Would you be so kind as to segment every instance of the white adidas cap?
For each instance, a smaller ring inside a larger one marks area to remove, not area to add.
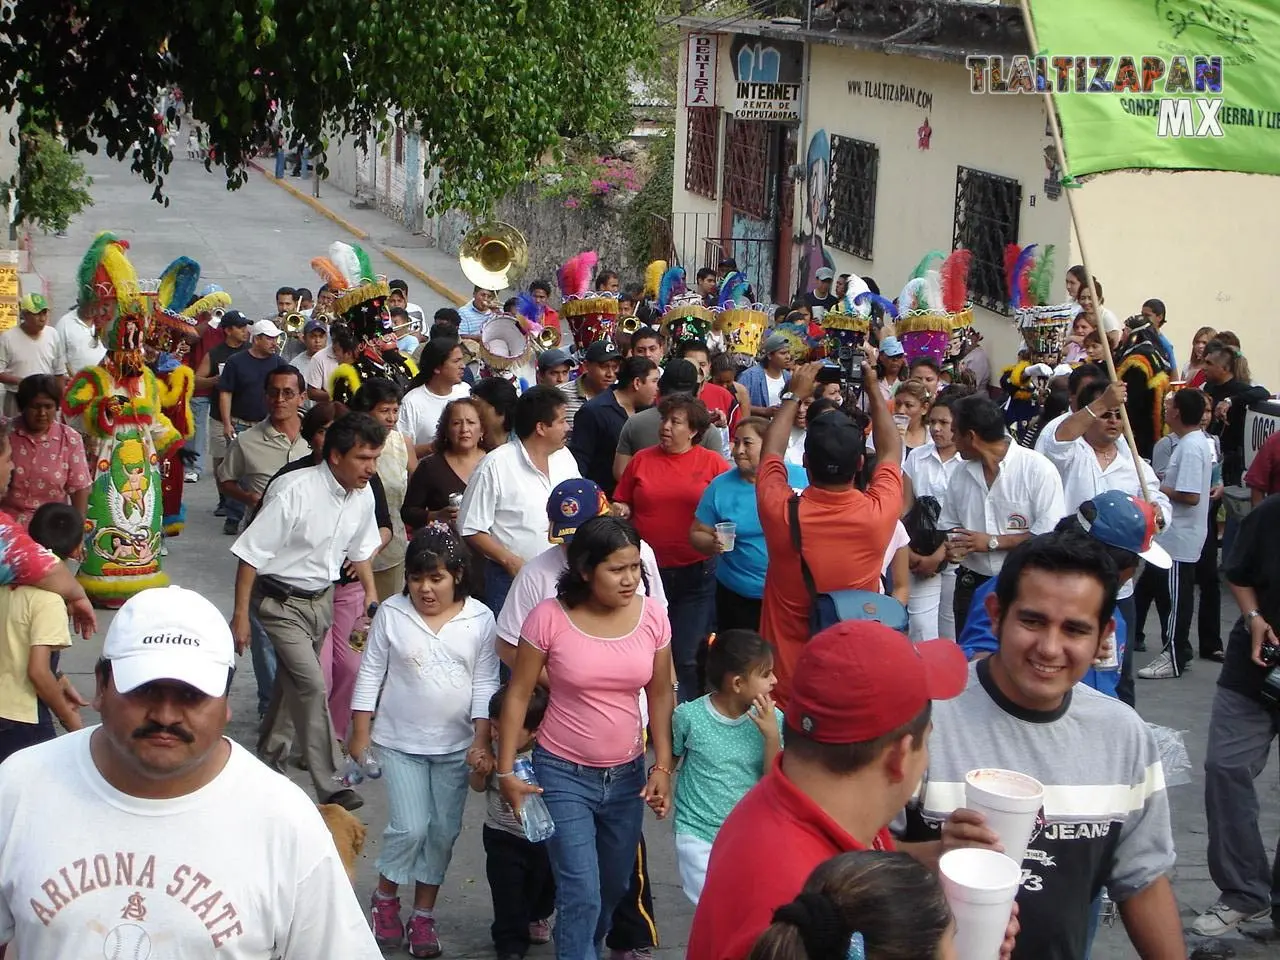
[[[104,640],[103,657],[111,662],[113,682],[119,692],[126,693],[155,680],[173,680],[188,684],[211,697],[221,697],[226,693],[229,673],[235,662],[234,643],[227,621],[210,601],[196,592],[176,586],[143,590],[128,600],[115,614]]]

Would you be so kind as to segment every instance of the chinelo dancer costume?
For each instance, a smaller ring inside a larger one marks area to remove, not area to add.
[[[1047,245],[1038,253],[1035,243],[1023,248],[1011,243],[1006,247],[1005,260],[1006,276],[1015,323],[1026,345],[1017,363],[1003,369],[1000,381],[1009,397],[1005,410],[1005,420],[1016,436],[1021,436],[1038,414],[1051,376],[1070,373],[1060,366],[1074,314],[1074,303],[1048,304],[1053,278],[1054,245]]]
[[[715,315],[712,310],[704,305],[702,296],[687,289],[685,270],[677,265],[665,271],[659,285],[658,307],[661,313],[661,328],[667,342],[670,355],[675,356],[680,345],[687,342],[707,342],[712,331]]]
[[[63,412],[68,417],[82,416],[93,478],[87,512],[85,554],[77,576],[92,602],[114,608],[142,589],[168,585],[168,577],[161,571],[161,460],[182,445],[181,436],[161,411],[160,385],[144,361],[143,347],[151,319],[151,308],[126,253],[127,245],[108,232],[99,235],[84,257],[78,276],[81,303],[89,304],[91,320],[108,350],[102,364],[79,371],[64,395]]]
[[[909,364],[925,357],[932,358],[941,368],[955,357],[973,323],[972,307],[968,299],[968,278],[972,254],[961,247],[944,256],[940,251],[932,251],[924,257],[898,297],[898,314],[894,328]]]
[[[573,337],[575,349],[580,357],[590,344],[600,340],[613,341],[619,313],[618,296],[607,292],[590,290],[590,278],[598,259],[594,251],[584,251],[567,260],[560,268],[557,279],[563,300],[561,314],[567,320]]]
[[[747,297],[748,285],[745,276],[740,273],[732,273],[727,276],[722,284],[716,310],[714,325],[723,339],[725,351],[730,354],[738,368],[742,369],[753,363],[759,351],[768,321],[768,315],[763,304],[751,304]]]
[[[333,401],[349,404],[364,379],[389,379],[404,392],[418,371],[414,362],[400,352],[386,301],[390,293],[387,281],[375,275],[367,254],[359,246],[336,241],[330,246],[327,257],[314,258],[310,264],[336,296],[332,309],[339,322],[347,326],[357,339],[355,363],[338,365],[326,388]]]

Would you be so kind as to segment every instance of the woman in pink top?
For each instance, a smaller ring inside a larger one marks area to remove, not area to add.
[[[615,906],[625,893],[640,836],[645,802],[662,818],[670,807],[673,692],[671,685],[670,625],[661,604],[636,592],[643,577],[637,532],[623,520],[606,516],[586,521],[568,545],[568,567],[558,583],[557,596],[537,605],[525,621],[500,723],[497,771],[501,793],[518,815],[526,795],[541,791],[556,828],[547,846],[557,885],[556,960],[578,960],[596,956]],[[540,788],[517,779],[512,770],[527,703],[544,667],[549,681],[549,704],[538,734],[533,763]],[[640,690],[647,692],[656,763],[645,778],[644,729],[639,707]]]

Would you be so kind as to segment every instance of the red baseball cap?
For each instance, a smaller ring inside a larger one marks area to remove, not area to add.
[[[955,698],[964,690],[968,677],[968,663],[960,647],[951,640],[940,639],[913,643],[903,634],[875,621],[844,621],[817,634],[806,645],[797,662],[790,697],[785,714],[787,725],[820,743],[849,744],[868,742],[900,728],[918,716],[930,701]]]

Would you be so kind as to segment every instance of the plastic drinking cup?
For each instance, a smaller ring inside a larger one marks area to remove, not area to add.
[[[989,827],[998,835],[1006,856],[1020,867],[1044,798],[1044,787],[1038,780],[1021,773],[998,769],[977,769],[966,774],[966,808],[982,813]]]
[[[1021,879],[1021,866],[1003,854],[983,848],[967,848],[948,852],[939,859],[939,870],[942,887],[956,923],[955,949],[958,960],[998,960]]]
[[[736,538],[736,523],[730,522],[720,522],[715,525],[716,536],[720,543],[722,552],[730,552],[734,549]]]

